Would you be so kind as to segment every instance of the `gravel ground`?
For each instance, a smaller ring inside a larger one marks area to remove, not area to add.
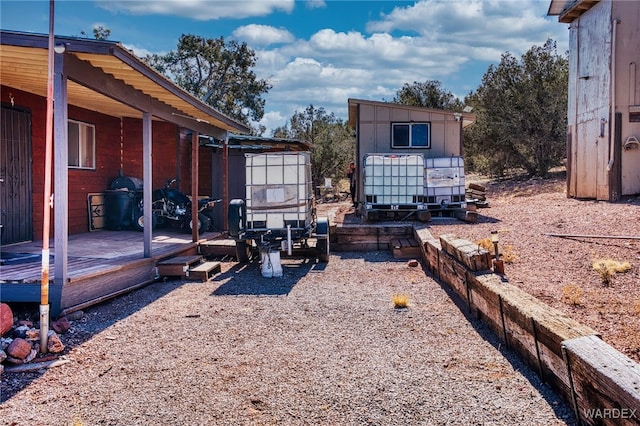
[[[244,267],[223,262],[223,273],[205,284],[172,280],[158,283],[90,308],[81,319],[72,322],[71,331],[64,336],[69,363],[37,373],[5,373],[2,378],[1,424],[10,425],[112,425],[255,424],[408,425],[456,424],[535,425],[574,424],[571,408],[498,343],[482,324],[465,316],[446,291],[419,267],[413,268],[383,252],[334,253],[326,266],[298,259],[283,259],[283,278],[263,278],[256,262]],[[405,293],[411,299],[408,310],[393,309],[392,295]]]

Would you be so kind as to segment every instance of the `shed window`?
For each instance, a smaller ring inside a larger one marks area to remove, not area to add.
[[[424,122],[426,123],[392,123],[392,140],[391,142],[392,148],[430,148],[430,123]]]
[[[95,126],[90,124],[72,120],[68,120],[68,164],[69,168],[89,169],[95,169]]]

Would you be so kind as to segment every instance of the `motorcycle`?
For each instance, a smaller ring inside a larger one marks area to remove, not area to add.
[[[175,178],[167,181],[164,187],[153,191],[152,196],[152,230],[157,226],[168,224],[183,230],[188,231],[193,230],[192,215],[192,201],[188,196],[177,189],[170,187],[176,182]],[[217,199],[206,198],[204,199],[199,199],[197,204],[198,212],[198,231],[203,232],[213,230],[214,226],[214,217],[213,206],[223,200]],[[138,209],[134,223],[135,227],[142,232],[144,228],[143,203],[141,199],[138,204]]]

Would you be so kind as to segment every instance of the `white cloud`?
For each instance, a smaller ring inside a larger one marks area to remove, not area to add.
[[[271,26],[254,24],[247,25],[238,28],[231,34],[236,38],[245,41],[249,44],[255,46],[265,46],[275,44],[289,43],[294,41],[295,37],[288,30],[276,28]]]
[[[500,1],[468,0],[445,1],[441,0],[423,0],[408,7],[396,7],[392,12],[381,16],[380,20],[367,23],[367,31],[378,32],[411,31],[434,43],[449,44],[465,46],[470,56],[478,59],[499,61],[502,53],[506,51],[519,55],[525,52],[534,44],[542,44],[547,38],[560,35],[562,40],[555,39],[562,42],[566,40],[566,35],[562,33],[557,23],[545,18],[546,6],[541,7],[542,2],[538,0]]]
[[[308,9],[312,9],[325,8],[327,3],[323,0],[305,0],[305,4]]]
[[[267,15],[275,11],[291,12],[294,7],[294,0],[254,0],[232,1],[192,0],[135,1],[123,0],[114,1],[102,0],[98,3],[101,8],[115,12],[125,12],[138,15],[154,14],[185,17],[203,21],[227,18],[239,19]]]

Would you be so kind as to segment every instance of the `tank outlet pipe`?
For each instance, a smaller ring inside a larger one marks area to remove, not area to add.
[[[292,242],[291,229],[291,225],[287,225],[287,253],[290,257],[292,254]]]

